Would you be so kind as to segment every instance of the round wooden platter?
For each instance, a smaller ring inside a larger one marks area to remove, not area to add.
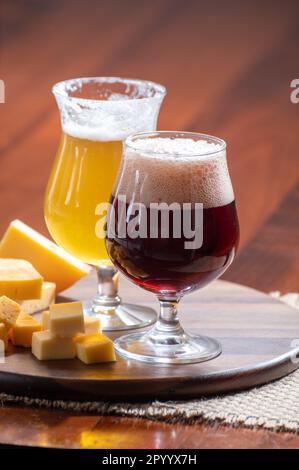
[[[219,357],[209,362],[187,365],[152,365],[118,358],[116,363],[85,365],[78,360],[68,360],[40,362],[33,357],[28,349],[10,347],[4,364],[0,364],[0,391],[23,396],[71,400],[140,401],[156,399],[181,399],[214,394],[243,389],[268,382],[281,377],[295,370],[299,364],[294,358],[299,350],[292,347],[292,341],[299,337],[299,312],[261,292],[236,284],[223,281],[216,281],[208,287],[185,298],[180,305],[181,322],[186,329],[194,333],[201,333],[217,338],[222,344],[223,352]],[[136,302],[157,307],[154,296],[121,279],[121,291],[127,302]],[[85,299],[91,297],[95,290],[95,279],[90,275],[64,294],[64,299]]]

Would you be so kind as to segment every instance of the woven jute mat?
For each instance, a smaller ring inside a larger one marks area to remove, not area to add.
[[[111,415],[146,418],[169,422],[180,422],[185,423],[204,422],[212,424],[225,424],[239,427],[262,428],[275,431],[286,431],[299,433],[299,369],[297,371],[275,382],[243,392],[230,394],[224,396],[184,401],[161,402],[157,401],[145,404],[119,403],[115,404],[100,402],[53,401],[42,399],[14,396],[0,393],[0,401],[4,404],[18,404],[79,412],[84,412]],[[294,307],[299,308],[299,294],[287,294],[283,296],[276,292],[272,296],[278,297]]]

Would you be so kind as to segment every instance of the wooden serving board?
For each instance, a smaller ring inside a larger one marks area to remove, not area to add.
[[[291,360],[299,350],[293,349],[291,344],[294,339],[299,338],[299,311],[291,308],[281,302],[255,290],[240,285],[222,281],[217,281],[208,287],[185,298],[180,305],[181,320],[184,327],[194,333],[202,333],[217,338],[222,344],[223,352],[218,358],[205,363],[185,365],[153,365],[120,359],[115,363],[90,365],[85,365],[78,360],[49,361],[41,362],[35,359],[27,349],[10,347],[5,364],[0,364],[0,391],[17,395],[70,400],[107,400],[111,401],[165,399],[182,399],[243,389],[268,382],[286,375],[298,367],[299,362]],[[122,293],[130,303],[136,302],[157,307],[154,296],[136,287],[122,279]],[[91,276],[81,281],[71,289],[65,292],[65,297],[69,299],[77,298],[84,299],[91,297],[95,290],[95,279]]]

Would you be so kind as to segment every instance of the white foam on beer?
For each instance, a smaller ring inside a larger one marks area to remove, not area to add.
[[[194,141],[190,138],[180,138],[170,139],[158,138],[136,139],[133,144],[134,148],[127,147],[123,164],[123,169],[115,189],[118,194],[126,195],[128,202],[133,199],[137,202],[142,202],[147,205],[153,202],[165,202],[169,204],[173,202],[184,203],[184,202],[203,203],[205,208],[222,206],[230,203],[235,199],[227,166],[225,150],[220,144],[203,140]]]
[[[209,154],[221,150],[221,145],[217,143],[207,141],[202,139],[200,140],[194,140],[191,138],[168,138],[154,137],[152,138],[138,138],[134,140],[134,148],[138,150],[150,152],[157,154],[164,154],[169,157],[178,156],[193,156]]]
[[[90,100],[86,103],[81,103],[80,100],[64,99],[57,97],[57,101],[61,110],[62,126],[64,133],[73,137],[95,141],[114,141],[123,140],[129,135],[134,133],[155,130],[160,105],[163,98],[159,95],[152,97],[140,99],[131,99],[126,95],[118,93],[112,93],[107,100]]]

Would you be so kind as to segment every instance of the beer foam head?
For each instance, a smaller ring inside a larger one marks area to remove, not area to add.
[[[58,83],[52,88],[61,113],[61,122],[64,133],[74,137],[96,141],[110,141],[123,140],[132,133],[154,130],[156,126],[159,109],[165,95],[165,87],[151,82],[113,77],[101,77],[97,78],[86,78],[70,80]]]
[[[144,202],[147,206],[152,202],[165,202],[169,204],[173,202],[183,203],[185,202],[202,203],[205,208],[222,206],[228,204],[235,199],[227,166],[226,158],[225,143],[219,139],[169,138],[162,137],[141,138],[127,139],[122,169],[114,192],[126,195],[128,202],[133,199],[137,202]]]

